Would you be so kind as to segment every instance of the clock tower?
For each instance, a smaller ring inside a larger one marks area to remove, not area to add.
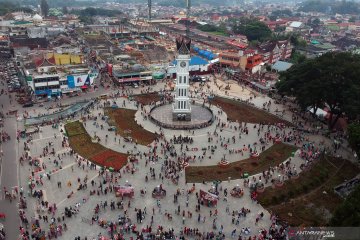
[[[175,97],[173,105],[173,121],[191,121],[191,108],[189,94],[189,73],[190,53],[191,39],[181,37],[176,39],[176,44],[178,53],[176,69],[176,78]]]

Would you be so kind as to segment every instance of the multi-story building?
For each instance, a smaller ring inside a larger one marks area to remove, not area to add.
[[[248,50],[235,52],[233,51],[225,51],[219,54],[219,60],[221,67],[239,68],[244,71],[249,71],[247,72],[255,73],[261,70],[262,62],[262,55],[258,54],[257,50],[249,49]]]
[[[10,46],[9,36],[5,34],[3,35],[0,34],[0,57],[10,58],[12,55],[11,49]]]

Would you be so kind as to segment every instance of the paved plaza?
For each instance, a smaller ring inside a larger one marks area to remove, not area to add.
[[[235,151],[239,149],[250,149],[260,153],[272,146],[273,142],[269,141],[260,144],[260,139],[268,132],[273,135],[285,136],[294,134],[294,130],[288,127],[268,126],[262,127],[258,124],[228,122],[226,113],[216,106],[211,106],[215,119],[214,123],[206,128],[190,130],[174,130],[161,128],[144,116],[151,106],[145,106],[142,111],[135,102],[122,97],[111,99],[121,107],[125,102],[125,108],[137,110],[135,117],[136,122],[148,131],[162,133],[164,137],[146,147],[132,142],[126,142],[124,138],[109,131],[103,109],[105,99],[97,103],[85,113],[77,114],[71,121],[82,119],[85,129],[90,136],[98,136],[102,145],[118,152],[135,154],[139,161],[128,165],[119,172],[113,173],[108,171],[102,172],[99,167],[94,168],[92,164],[72,151],[64,134],[64,121],[56,126],[49,125],[41,127],[40,131],[29,138],[18,138],[16,161],[22,156],[24,160],[19,162],[19,185],[22,189],[27,205],[24,213],[30,224],[26,230],[31,233],[31,223],[39,222],[42,230],[48,235],[56,235],[60,239],[96,239],[100,236],[110,237],[109,227],[105,223],[113,222],[118,223],[123,217],[131,220],[131,225],[122,224],[123,239],[136,239],[136,231],[143,232],[143,237],[147,237],[150,226],[153,233],[166,232],[170,235],[187,239],[210,239],[213,233],[219,239],[243,238],[258,235],[263,230],[268,231],[275,219],[259,204],[251,198],[249,186],[261,180],[262,173],[249,177],[247,182],[242,179],[224,181],[215,186],[213,182],[199,183],[186,183],[184,169],[176,172],[177,180],[175,184],[171,177],[167,177],[170,170],[165,163],[171,161],[176,161],[176,157],[170,156],[164,147],[174,136],[190,137],[194,143],[172,144],[177,156],[188,159],[191,166],[217,165],[223,157],[230,163],[250,157],[250,151]],[[271,99],[235,84],[231,84],[231,90],[225,94],[225,90],[218,88],[219,82],[211,81],[208,86],[202,88],[197,84],[191,87],[192,97],[200,102],[204,94],[224,95],[241,99],[261,108]],[[208,191],[218,188],[219,198],[217,205],[211,207],[200,205],[197,196],[199,190]],[[331,143],[328,139],[311,134],[297,133],[298,138],[314,142],[320,149],[330,148]],[[130,184],[134,187],[135,193],[132,198],[115,196],[113,186]],[[278,115],[280,111],[285,119],[292,120],[288,105],[274,104],[268,107],[268,111]],[[306,163],[297,153],[290,160],[289,168],[300,170],[300,165]],[[166,191],[166,196],[158,200],[152,197],[153,188],[160,187]],[[226,194],[235,187],[243,188],[244,195],[239,199]],[[285,178],[284,172],[274,166],[273,178]],[[164,84],[160,83],[152,87],[151,92],[163,89]],[[34,192],[42,190],[42,197],[31,197]],[[73,213],[71,217],[65,215],[65,209],[71,208]],[[46,110],[33,108],[33,113],[40,114]],[[146,90],[141,88],[132,91],[139,93]],[[142,221],[136,218],[140,209]],[[22,122],[18,122],[18,129],[23,129]],[[28,185],[32,181],[34,187],[31,191]],[[95,92],[83,98],[96,96]],[[217,149],[212,152],[199,149]],[[245,128],[249,129],[248,134],[243,133]],[[71,102],[68,98],[62,102]],[[156,157],[149,157],[155,152]],[[269,181],[266,186],[272,187]],[[189,191],[194,187],[196,191]]]

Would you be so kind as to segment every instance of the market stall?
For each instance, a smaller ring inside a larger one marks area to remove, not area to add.
[[[216,195],[206,191],[200,190],[200,201],[201,205],[204,205],[209,207],[216,206],[219,199],[220,198]]]

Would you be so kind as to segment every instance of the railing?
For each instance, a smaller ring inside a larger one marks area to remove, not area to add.
[[[210,108],[204,105],[198,104],[200,103],[195,103],[195,104],[203,107],[210,111],[210,112],[212,116],[210,120],[206,122],[198,124],[186,125],[179,125],[169,124],[163,123],[153,118],[151,114],[154,109],[158,107],[162,106],[169,103],[164,103],[160,102],[159,104],[155,104],[153,107],[152,105],[149,116],[151,121],[156,124],[164,128],[176,130],[183,130],[198,129],[207,127],[211,125],[214,121],[215,120],[213,112]]]

